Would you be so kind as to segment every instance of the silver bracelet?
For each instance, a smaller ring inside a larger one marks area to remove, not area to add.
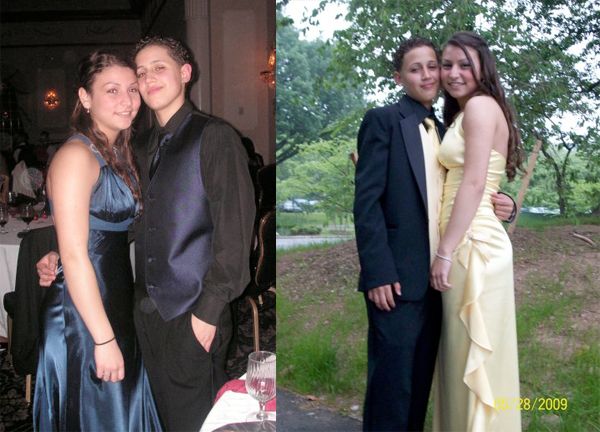
[[[441,259],[450,263],[452,263],[452,259],[441,255],[436,252],[435,255],[437,258]]]

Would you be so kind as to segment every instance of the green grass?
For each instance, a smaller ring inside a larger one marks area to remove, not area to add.
[[[523,430],[528,432],[567,431],[600,431],[600,329],[591,325],[583,330],[573,327],[573,321],[588,303],[596,299],[599,286],[592,268],[578,265],[578,256],[570,252],[566,243],[559,249],[564,259],[556,262],[555,277],[550,277],[536,269],[536,261],[541,256],[537,251],[527,250],[521,258],[532,266],[522,283],[524,291],[517,309],[517,322],[521,392],[522,398],[567,398],[568,409],[554,411],[522,410]],[[279,359],[278,380],[282,386],[301,393],[316,395],[346,414],[351,403],[362,405],[366,371],[366,345],[367,323],[363,297],[356,290],[356,275],[336,276],[332,281],[339,288],[334,292],[313,289],[294,299],[289,298],[289,290],[297,282],[288,276],[278,278],[278,353]],[[298,262],[302,262],[302,252],[317,248],[313,246],[297,251],[287,251],[282,254],[298,254]],[[563,225],[563,220],[553,218],[537,226]],[[425,430],[431,430],[431,405]],[[313,270],[299,265],[298,273]],[[315,275],[327,279],[332,282],[330,275]],[[318,245],[318,249],[327,249],[330,245]],[[577,280],[577,289],[573,289],[573,280]]]
[[[600,431],[600,419],[598,414],[600,405],[600,347],[598,343],[600,336],[600,329],[593,328],[581,333],[572,328],[570,318],[576,315],[584,305],[587,297],[584,293],[594,293],[597,289],[588,278],[588,286],[583,285],[583,293],[569,291],[567,285],[576,270],[567,263],[561,263],[558,280],[549,279],[532,272],[524,283],[530,293],[517,310],[517,324],[518,330],[521,388],[521,397],[533,400],[537,398],[567,398],[568,408],[553,411],[539,410],[523,410],[521,414],[527,431]]]
[[[583,298],[573,293],[566,291],[564,285],[568,273],[563,270],[558,280],[555,280],[538,275],[534,273],[529,275],[526,281],[526,285],[533,294],[528,299],[528,300],[519,306],[517,320],[517,327],[519,338],[532,338],[536,329],[541,325],[549,326],[553,332],[559,333],[563,330],[569,317],[572,316],[574,310],[578,310],[582,306]]]
[[[536,230],[542,230],[547,227],[554,226],[577,225],[582,225],[586,224],[595,225],[600,225],[600,217],[588,215],[566,217],[555,215],[544,215],[523,213],[520,214],[517,222],[518,226]]]
[[[303,245],[299,245],[290,247],[283,249],[277,249],[277,257],[280,257],[288,255],[317,250],[327,249],[331,247],[333,243],[327,242],[319,243]]]
[[[294,282],[278,278],[277,314],[278,318],[278,384],[301,393],[317,395],[331,402],[338,396],[355,398],[357,404],[362,398],[366,368],[366,357],[362,354],[366,353],[366,316],[363,297],[356,292],[354,278],[339,281],[345,285],[335,292],[324,290],[321,294],[307,293],[300,299],[291,300],[286,294],[285,286]],[[336,305],[329,314],[329,305]],[[340,290],[349,294],[339,296]]]
[[[582,310],[589,310],[587,303],[596,299],[599,285],[592,266],[580,263],[577,255],[569,242],[557,244],[554,237],[539,237],[541,243],[522,252],[519,259],[532,264],[524,281],[522,297],[517,309],[517,326],[519,346],[519,364],[521,384],[521,397],[532,401],[538,398],[567,399],[568,409],[549,410],[521,410],[524,430],[533,432],[552,431],[600,431],[600,417],[598,413],[600,405],[600,330],[589,322],[579,320],[578,326],[584,326],[583,330],[573,325]],[[539,249],[553,250],[556,261],[550,277],[547,269],[538,269],[535,264],[545,253]],[[565,225],[565,219],[556,218],[551,222],[556,225]],[[531,228],[541,230],[550,225],[540,225]],[[589,223],[594,222],[589,219],[582,222]]]

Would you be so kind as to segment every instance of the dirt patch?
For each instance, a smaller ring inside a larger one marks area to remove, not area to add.
[[[524,282],[530,274],[534,273],[545,278],[558,280],[565,277],[562,273],[570,273],[569,278],[565,280],[566,288],[580,292],[600,280],[600,226],[586,225],[574,227],[570,226],[549,228],[543,231],[519,229],[512,236],[514,259],[515,288],[518,303],[524,292]],[[340,287],[340,281],[351,279],[356,280],[359,270],[359,264],[355,241],[347,241],[325,249],[287,254],[277,260],[277,279],[294,280],[293,284],[285,285],[286,293],[293,298],[298,298],[312,291],[320,292],[327,287]],[[573,232],[586,236],[596,243],[595,247],[573,236]]]
[[[348,286],[355,287],[359,268],[358,257],[354,240],[336,244],[328,248],[310,251],[287,254],[277,260],[277,279],[279,287],[284,287],[285,295],[290,301],[295,302],[307,296],[314,296],[316,300],[310,305],[310,315],[314,316],[329,315],[334,315],[336,311],[342,313],[344,306],[343,301],[344,297],[359,295],[354,289],[349,290]],[[316,325],[316,320],[303,320],[301,324],[304,330],[309,331]],[[328,325],[327,320],[323,324]]]

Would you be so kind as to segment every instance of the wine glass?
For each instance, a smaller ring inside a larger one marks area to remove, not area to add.
[[[276,393],[276,354],[266,351],[257,351],[251,353],[248,358],[248,362],[247,373],[245,383],[248,394],[259,401],[259,411],[251,413],[246,420],[251,421],[258,421],[263,422],[266,420],[274,420],[273,414],[266,411],[265,406],[267,402],[275,397]]]
[[[28,232],[29,230],[29,226],[30,222],[34,219],[34,211],[33,207],[30,203],[26,203],[21,206],[20,211],[20,217],[27,225],[26,229],[23,231]]]
[[[0,203],[0,234],[6,234],[9,232],[4,228],[8,221],[9,214],[8,211],[8,205],[4,203]]]

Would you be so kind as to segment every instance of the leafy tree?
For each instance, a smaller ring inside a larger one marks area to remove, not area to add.
[[[278,12],[277,49],[278,56],[277,69],[277,92],[276,107],[277,162],[280,164],[299,152],[300,145],[313,142],[333,136],[354,136],[358,127],[358,122],[365,109],[362,86],[358,85],[349,90],[341,79],[337,79],[328,71],[333,54],[333,47],[330,43],[319,40],[311,41],[301,40],[299,31],[293,27],[293,22]]]
[[[600,209],[600,166],[591,164],[576,154],[572,156],[568,182],[569,186],[567,197],[567,206],[574,214],[587,213],[599,214]],[[555,185],[555,170],[550,159],[540,157],[523,203],[523,207],[555,207],[551,203],[558,203],[558,196]],[[516,197],[520,187],[520,180],[511,183],[503,182],[502,190]],[[564,155],[557,155],[558,158],[564,158]]]
[[[278,181],[277,190],[277,198],[278,204],[293,197],[305,197],[319,201],[319,209],[324,211],[328,216],[332,217],[351,213],[354,196],[354,167],[349,158],[349,153],[355,149],[355,140],[335,138],[330,140],[323,140],[301,146],[297,155],[286,164],[291,171],[286,179]]]
[[[591,161],[600,162],[600,142],[597,131],[600,124],[600,102],[597,59],[600,55],[600,44],[597,38],[600,19],[600,6],[593,0],[574,1],[566,0],[518,0],[493,2],[484,0],[423,0],[416,2],[381,0],[322,0],[308,21],[311,25],[318,22],[318,12],[330,3],[345,3],[348,9],[346,19],[351,26],[334,34],[334,60],[329,67],[335,71],[332,76],[339,80],[363,85],[371,93],[393,90],[396,86],[391,79],[391,56],[402,39],[415,35],[426,36],[441,45],[455,30],[475,30],[490,42],[490,46],[496,57],[503,84],[518,114],[518,119],[525,145],[530,149],[536,137],[542,139],[544,160],[554,171],[554,186],[557,204],[562,214],[566,214],[572,188],[573,168],[570,160],[576,151]],[[578,130],[570,130],[564,126],[569,118],[579,118]]]

